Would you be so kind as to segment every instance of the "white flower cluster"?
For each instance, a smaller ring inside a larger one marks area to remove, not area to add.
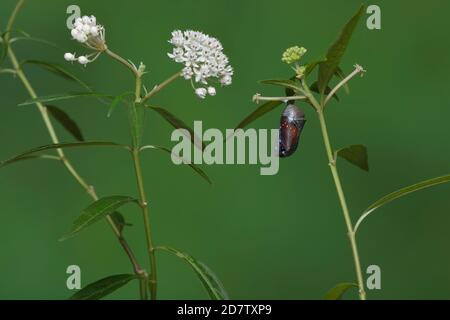
[[[78,57],[73,53],[65,53],[63,58],[67,61],[72,62],[76,61],[82,65],[86,65],[95,60],[99,56],[102,51],[106,50],[105,39],[105,31],[103,26],[97,24],[97,20],[95,16],[84,16],[76,19],[73,27],[71,30],[71,34],[73,39],[81,43],[87,47],[98,52],[87,56],[83,55]],[[96,56],[92,59],[89,59],[92,55]]]
[[[168,42],[175,46],[172,52],[167,55],[176,62],[181,63],[185,66],[182,71],[182,76],[186,79],[200,83],[207,86],[209,79],[217,79],[224,86],[232,84],[233,69],[229,64],[228,58],[223,52],[223,48],[220,42],[215,38],[209,36],[201,32],[188,30],[183,32],[179,30],[172,32],[172,39]],[[195,92],[200,98],[204,99],[208,94],[213,96],[217,93],[213,86],[195,88]]]

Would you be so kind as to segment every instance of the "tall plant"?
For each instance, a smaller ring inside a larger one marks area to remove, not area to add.
[[[346,227],[352,254],[356,276],[356,282],[340,283],[330,290],[325,296],[329,299],[340,299],[347,290],[354,287],[358,288],[360,300],[366,300],[365,286],[362,266],[359,255],[356,234],[360,226],[370,214],[387,203],[413,192],[439,184],[450,181],[450,175],[441,176],[406,187],[389,194],[375,202],[366,209],[355,223],[352,221],[337,165],[339,157],[364,170],[369,171],[367,148],[363,145],[358,144],[339,149],[333,147],[328,130],[325,116],[327,107],[333,99],[339,100],[336,95],[339,90],[348,88],[348,82],[357,75],[362,75],[366,71],[359,65],[355,65],[353,71],[346,76],[340,67],[342,60],[358,22],[364,13],[364,6],[361,6],[344,26],[335,42],[333,42],[325,56],[304,64],[299,63],[307,51],[305,48],[296,46],[287,49],[282,56],[282,61],[290,65],[294,73],[289,79],[275,80],[264,80],[260,83],[284,87],[286,96],[269,97],[256,94],[253,99],[256,103],[266,101],[240,123],[237,128],[244,128],[260,117],[274,110],[285,102],[287,106],[282,115],[280,126],[280,136],[279,151],[280,157],[290,156],[295,152],[301,132],[305,123],[304,112],[294,105],[295,102],[303,102],[309,105],[317,115],[328,161],[327,165],[332,175]],[[330,87],[333,78],[337,78],[338,82],[334,87]],[[316,69],[318,69],[316,80],[311,80]]]

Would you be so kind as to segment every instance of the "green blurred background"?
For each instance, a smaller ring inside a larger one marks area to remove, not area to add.
[[[316,116],[306,108],[308,118],[299,149],[293,157],[282,160],[278,176],[259,176],[259,166],[203,166],[215,183],[210,187],[188,168],[174,166],[167,155],[149,151],[143,158],[155,240],[159,244],[171,245],[189,253],[208,264],[220,277],[233,299],[320,299],[335,283],[355,280],[354,269],[343,220],[329,170]],[[136,62],[144,61],[150,72],[145,81],[149,87],[177,71],[179,66],[168,59],[170,32],[175,29],[199,29],[220,39],[236,71],[232,87],[220,88],[216,97],[200,101],[193,93],[188,82],[180,80],[155,98],[154,103],[167,108],[191,125],[194,120],[203,120],[204,127],[231,128],[256,107],[250,100],[255,92],[280,95],[282,90],[257,84],[260,79],[289,77],[291,72],[279,59],[285,47],[299,44],[309,48],[305,61],[324,53],[344,23],[355,11],[361,1],[302,0],[194,1],[73,1],[29,0],[17,19],[16,27],[57,44],[62,50],[30,42],[16,43],[16,52],[21,59],[39,59],[63,63],[62,54],[66,51],[80,54],[85,51],[71,40],[65,25],[68,4],[79,4],[83,14],[95,14],[106,29],[109,48]],[[370,174],[341,161],[339,166],[354,221],[371,202],[384,194],[421,180],[449,173],[450,65],[449,19],[450,1],[431,0],[426,2],[372,1],[382,9],[382,30],[369,31],[365,26],[365,17],[355,34],[342,66],[347,73],[355,62],[367,68],[367,76],[351,81],[351,95],[341,94],[341,102],[329,106],[327,116],[333,143],[336,148],[358,143],[366,144],[369,150]],[[21,162],[0,171],[1,216],[0,247],[0,299],[64,299],[73,293],[66,289],[66,267],[73,264],[81,266],[83,286],[106,275],[131,272],[129,263],[106,222],[97,223],[77,237],[61,243],[56,241],[91,200],[60,164],[49,161]],[[370,299],[450,299],[450,214],[450,187],[443,185],[406,197],[379,210],[362,225],[358,237],[363,268],[375,263],[382,269],[382,290],[367,292]],[[28,98],[19,80],[7,75],[0,75],[0,158],[4,159],[32,147],[49,143],[49,138],[36,108],[16,106]],[[99,195],[137,194],[129,155],[116,150],[90,148],[66,151],[82,175],[95,186]],[[83,99],[59,103],[80,125],[87,139],[129,143],[126,111],[120,108],[108,119],[107,108],[92,100]],[[159,297],[163,299],[207,298],[201,284],[186,264],[172,256],[162,253],[158,255],[159,275]],[[121,66],[104,56],[86,68],[67,64],[67,68],[102,92],[118,94],[133,88],[132,78]],[[75,85],[30,65],[26,71],[40,96],[80,89]],[[126,235],[142,262],[146,261],[140,212],[131,206],[122,210],[134,225],[126,230]],[[145,138],[146,142],[170,146],[172,128],[155,113],[148,117]],[[282,108],[253,123],[256,128],[275,128]],[[129,284],[109,298],[137,299],[137,284]],[[0,20],[2,29],[16,1],[2,0],[0,4]],[[72,141],[71,137],[57,124],[62,141]],[[353,291],[346,298],[357,298]]]

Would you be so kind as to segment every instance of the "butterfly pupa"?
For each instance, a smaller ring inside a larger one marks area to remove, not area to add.
[[[281,115],[279,133],[279,157],[287,157],[293,154],[296,150],[298,146],[301,133],[306,122],[305,113],[299,108],[292,104],[288,104]]]

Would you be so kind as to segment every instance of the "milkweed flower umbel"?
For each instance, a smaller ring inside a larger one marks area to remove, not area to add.
[[[77,41],[86,47],[97,52],[87,55],[82,55],[77,58],[75,54],[67,53],[63,56],[66,61],[72,62],[76,61],[82,65],[86,65],[91,62],[95,60],[103,51],[107,50],[106,42],[105,37],[105,30],[103,26],[97,24],[97,20],[95,16],[84,16],[76,19],[72,29],[71,29],[70,33],[73,39]],[[91,59],[89,58],[94,57]]]
[[[172,34],[172,38],[168,41],[174,46],[173,51],[167,55],[176,62],[184,65],[181,75],[185,80],[190,80],[194,88],[196,94],[201,98],[205,98],[207,94],[213,97],[216,93],[215,87],[211,86],[211,82],[215,82],[224,86],[232,85],[233,68],[229,64],[229,59],[223,52],[223,45],[215,38],[198,31],[189,30],[185,31],[175,30]],[[200,84],[200,88],[195,86]]]

